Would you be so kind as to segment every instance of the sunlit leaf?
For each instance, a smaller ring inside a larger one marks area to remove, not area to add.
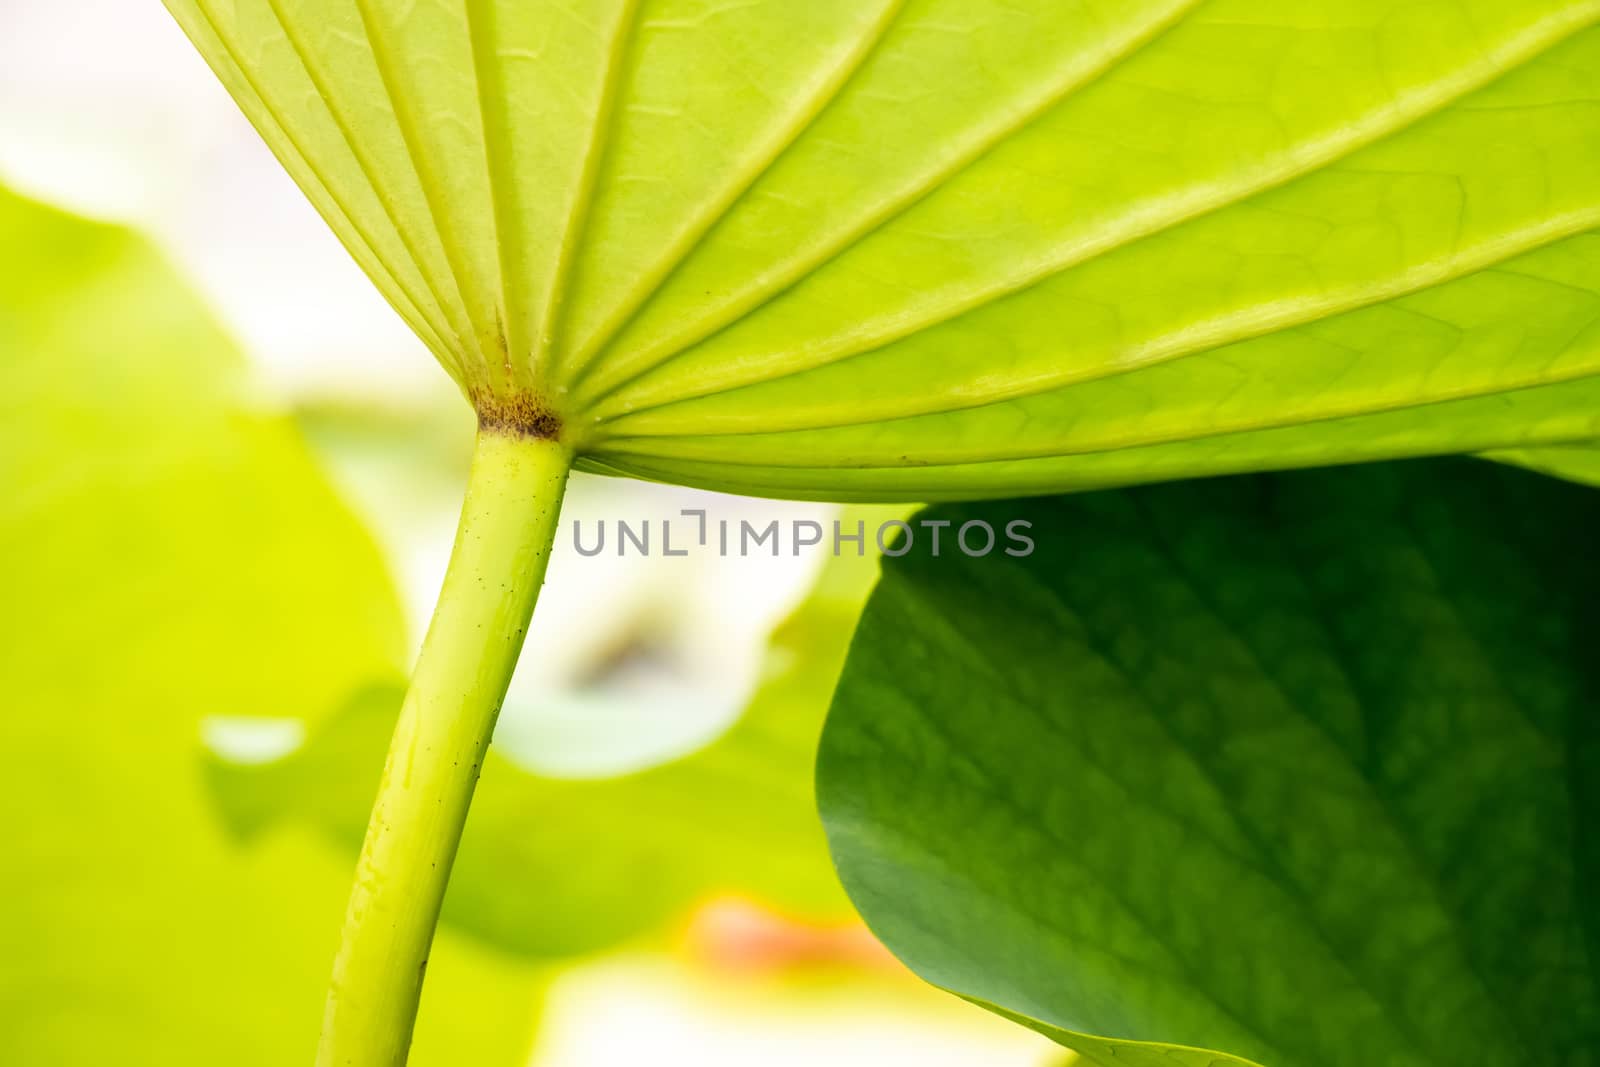
[[[1600,380],[1600,6],[1598,0],[751,0],[417,0],[167,0],[171,9],[335,231],[491,422],[559,418],[586,468],[785,496],[919,499],[1007,495],[1248,469],[1593,439]]]
[[[71,218],[0,191],[0,485],[1,672],[7,693],[0,729],[0,802],[10,826],[0,866],[0,1062],[14,1065],[278,1066],[310,1062],[345,889],[349,863],[303,837],[249,852],[236,846],[216,817],[199,771],[202,720],[215,716],[317,719],[372,675],[392,673],[402,652],[398,609],[375,550],[322,478],[287,421],[248,410],[242,401],[240,361],[226,337],[150,247],[124,231]],[[431,1011],[419,1036],[418,1063],[525,1063],[538,988],[530,972],[447,939],[439,947]],[[461,1006],[491,1002],[503,1013],[495,1028],[481,1027]]]
[[[740,895],[799,918],[830,920],[851,916],[828,857],[812,794],[812,769],[822,719],[868,587],[876,575],[876,559],[848,554],[830,561],[817,588],[773,637],[768,674],[743,716],[724,736],[700,751],[663,765],[613,778],[559,779],[534,775],[492,750],[444,905],[444,921],[490,945],[535,957],[561,957],[607,949],[681,920],[692,906],[714,895]],[[208,772],[221,807],[240,836],[253,837],[276,823],[310,824],[352,851],[360,844],[384,751],[403,692],[399,684],[371,689],[352,702],[292,756],[251,766],[218,754]]]
[[[1523,466],[1558,477],[1594,486],[1600,486],[1600,444],[1590,443],[1584,446],[1542,448],[1506,451],[1492,454],[1493,458]]]
[[[930,981],[994,1007],[1111,1067],[1206,1067],[1244,1059],[1273,1067],[1582,1067],[1600,1062],[1600,852],[1592,835],[1600,810],[1600,661],[1593,652],[1600,597],[1600,492],[1508,467],[1451,459],[1230,479],[924,513],[954,523],[1032,520],[1036,551],[1024,558],[931,552],[928,539],[891,563],[865,614],[823,737],[818,789],[836,860],[852,897],[886,944]]]

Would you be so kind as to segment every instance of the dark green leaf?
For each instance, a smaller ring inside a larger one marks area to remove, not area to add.
[[[1033,520],[1037,550],[1027,558],[930,553],[924,536],[888,570],[866,613],[825,732],[818,786],[836,860],[854,901],[889,946],[930,981],[1005,1011],[1107,1065],[1233,1062],[1225,1053],[1276,1067],[1582,1067],[1600,1062],[1600,841],[1600,715],[1597,711],[1600,493],[1480,460],[1451,460],[1220,480],[931,513],[950,522]]]

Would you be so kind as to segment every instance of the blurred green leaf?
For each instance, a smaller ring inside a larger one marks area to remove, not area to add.
[[[310,1061],[350,865],[308,839],[280,840],[261,850],[240,850],[214,815],[199,769],[201,721],[213,715],[315,720],[372,677],[391,674],[404,651],[397,606],[376,551],[323,479],[288,422],[247,408],[238,355],[216,324],[151,247],[125,231],[76,219],[0,190],[0,482],[0,584],[5,596],[0,655],[7,699],[0,725],[0,803],[12,823],[0,867],[0,1062],[15,1065],[277,1066]],[[535,975],[469,947],[442,943],[417,1062],[507,1064],[525,1061],[537,996]],[[486,1029],[453,1007],[493,999],[508,1024]]]
[[[928,513],[949,522],[1032,520],[1038,549],[1029,557],[932,555],[926,543],[890,564],[866,612],[824,734],[818,775],[822,810],[845,885],[877,934],[927,980],[1002,1011],[1107,1065],[1204,1065],[1249,1059],[1274,1067],[1582,1067],[1600,1062],[1600,845],[1600,661],[1593,646],[1600,615],[1600,493],[1521,470],[1463,459],[1220,480]]]
[[[1596,0],[625,0],[394,2],[374,0],[170,0],[166,3],[333,230],[476,403],[491,413],[521,401],[560,416],[585,468],[789,497],[916,500],[1014,495],[1252,469],[1557,443],[1596,436],[1600,386],[1600,9]]]
[[[615,778],[561,779],[533,775],[491,750],[445,903],[444,920],[488,943],[534,957],[561,957],[601,950],[657,931],[712,894],[745,895],[800,918],[831,919],[853,914],[836,881],[815,812],[811,774],[821,722],[865,596],[877,574],[875,558],[846,555],[830,560],[812,594],[774,634],[765,679],[744,715],[725,735],[699,751],[660,766]],[[257,766],[215,757],[209,771],[214,790],[236,831],[249,837],[282,820],[313,824],[352,851],[360,844],[370,798],[403,691],[398,682],[363,693],[313,736],[299,753]]]

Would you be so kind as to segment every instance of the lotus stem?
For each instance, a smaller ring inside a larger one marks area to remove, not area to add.
[[[488,745],[545,575],[572,453],[556,439],[488,423],[480,430],[456,541],[439,600],[396,728],[358,864],[326,1003],[317,1067],[403,1067],[407,1059],[432,942],[450,872]]]

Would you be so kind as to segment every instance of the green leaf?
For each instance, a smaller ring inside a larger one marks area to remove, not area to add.
[[[489,421],[556,422],[586,468],[787,497],[937,499],[1035,493],[1258,468],[1549,444],[1600,434],[1600,3],[1595,0],[1017,0],[573,0],[557,4],[497,0],[167,0],[169,6],[311,200]]]
[[[310,1061],[350,865],[304,839],[241,851],[219,825],[200,776],[201,722],[214,715],[315,719],[372,675],[392,672],[404,649],[393,591],[367,536],[334,495],[288,422],[246,407],[241,362],[228,339],[151,248],[125,231],[73,218],[0,192],[0,397],[0,482],[8,488],[0,507],[0,673],[7,697],[0,725],[0,805],[10,820],[0,861],[0,1063],[275,1067]],[[417,1063],[524,1063],[537,998],[538,976],[448,940],[442,943]],[[461,1006],[488,1001],[515,1022],[485,1031]]]
[[[846,889],[884,942],[929,981],[996,1008],[1109,1066],[1256,1062],[1273,1067],[1489,1067],[1600,1064],[1600,855],[1591,832],[1600,816],[1600,664],[1593,647],[1600,582],[1600,493],[1513,468],[1462,459],[1235,478],[925,513],[952,523],[1033,521],[1031,556],[970,558],[948,542],[936,558],[924,530],[906,557],[891,562],[865,614],[823,736],[819,798]]]
[[[1516,450],[1491,454],[1492,458],[1530,468],[1553,476],[1594,486],[1600,486],[1600,448],[1591,443],[1585,446]]]
[[[830,560],[816,589],[773,636],[766,676],[743,716],[725,735],[699,751],[656,767],[615,777],[562,779],[535,775],[491,749],[444,906],[444,922],[490,945],[531,957],[567,957],[611,948],[627,940],[657,933],[711,895],[737,894],[800,917],[833,921],[853,914],[837,883],[815,815],[812,775],[821,723],[865,596],[877,573],[875,558],[846,555]],[[251,766],[216,755],[207,773],[221,808],[238,835],[249,838],[278,823],[311,825],[353,853],[361,843],[382,757],[404,692],[398,684],[362,693],[293,756]]]

